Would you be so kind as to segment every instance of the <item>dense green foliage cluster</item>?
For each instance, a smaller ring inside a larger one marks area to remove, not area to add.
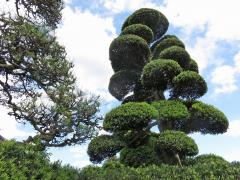
[[[169,23],[165,16],[160,12],[153,9],[143,8],[136,11],[126,19],[122,27],[122,31],[119,37],[113,40],[109,49],[110,61],[115,74],[111,77],[109,85],[109,92],[117,99],[123,103],[109,112],[105,116],[103,123],[103,129],[109,133],[106,140],[100,136],[93,139],[89,146],[88,153],[92,162],[97,163],[110,158],[119,153],[119,163],[101,168],[91,167],[82,171],[83,174],[91,176],[89,172],[98,174],[98,179],[110,179],[110,172],[113,178],[125,177],[121,179],[187,179],[204,179],[220,177],[225,177],[225,174],[218,174],[218,171],[212,168],[228,168],[234,175],[228,177],[236,177],[235,170],[231,171],[233,165],[217,160],[212,162],[211,158],[207,157],[189,158],[198,155],[198,147],[194,140],[188,136],[189,133],[200,132],[203,134],[217,134],[226,132],[228,125],[228,121],[224,114],[217,108],[197,100],[203,96],[207,91],[207,85],[204,79],[199,73],[197,62],[193,59],[187,51],[183,42],[177,37],[173,35],[164,35],[168,28]],[[205,160],[212,163],[196,163]]]
[[[50,180],[54,179],[69,180],[69,179],[74,180],[80,179],[80,174],[79,169],[76,169],[68,165],[62,166],[60,162],[50,163],[48,156],[45,151],[38,151],[35,146],[31,145],[26,145],[13,141],[2,141],[0,144],[0,179],[5,180],[16,180],[39,179]]]
[[[103,167],[89,166],[83,169],[80,174],[82,180],[106,180],[104,179],[113,180],[162,180],[160,179],[167,180],[200,180],[204,179],[219,180],[235,180],[240,178],[240,163],[230,163],[224,160],[222,160],[218,157],[214,157],[206,158],[197,157],[195,162],[191,165],[182,167],[163,164],[161,165],[150,165],[148,166],[135,168],[126,166],[116,161],[111,162],[111,161],[104,164]]]

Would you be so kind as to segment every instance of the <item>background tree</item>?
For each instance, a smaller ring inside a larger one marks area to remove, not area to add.
[[[61,10],[63,7],[63,2],[58,0],[43,1],[27,0],[15,0],[16,10],[17,13],[5,12],[0,15],[0,104],[10,109],[9,114],[15,117],[18,122],[30,124],[36,132],[36,136],[28,138],[25,142],[40,142],[44,147],[49,146],[60,147],[62,146],[82,143],[96,135],[97,125],[99,118],[97,114],[99,110],[99,104],[98,97],[87,95],[76,87],[76,80],[72,72],[73,64],[66,59],[66,52],[63,46],[59,45],[53,32],[61,18]]]
[[[109,92],[117,99],[123,102],[121,106],[115,108],[107,113],[103,123],[103,128],[112,135],[102,135],[92,140],[88,148],[88,153],[92,162],[100,162],[105,159],[113,156],[120,151],[120,162],[126,165],[136,167],[143,165],[167,163],[168,164],[177,164],[181,166],[183,161],[188,157],[193,156],[198,154],[198,148],[195,141],[186,134],[195,132],[199,132],[203,134],[218,134],[226,132],[228,125],[228,121],[224,114],[215,107],[196,100],[204,95],[207,91],[207,85],[204,79],[198,72],[198,66],[185,49],[184,43],[180,39],[173,35],[167,35],[163,36],[167,31],[169,23],[165,16],[159,11],[152,9],[143,8],[136,11],[130,16],[124,22],[120,36],[113,40],[110,46],[109,53],[111,64],[115,74],[111,77],[109,85]],[[158,128],[158,132],[150,130],[155,126]]]

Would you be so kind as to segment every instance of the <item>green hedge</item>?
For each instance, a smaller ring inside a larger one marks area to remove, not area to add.
[[[240,179],[240,167],[235,164],[227,164],[219,162],[215,162],[211,161],[206,163],[180,167],[179,166],[165,165],[150,165],[146,167],[139,167],[137,168],[127,167],[123,165],[117,161],[113,162],[110,161],[101,167],[88,166],[83,169],[80,174],[82,180],[142,180],[201,180],[205,179],[218,180],[236,180]]]

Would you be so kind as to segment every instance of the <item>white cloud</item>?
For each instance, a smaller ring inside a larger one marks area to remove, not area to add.
[[[14,117],[7,115],[8,111],[5,107],[1,106],[0,107],[0,113],[1,111],[0,118],[0,135],[7,139],[14,139],[12,138],[20,139],[24,139],[28,137],[28,136],[33,134],[34,133],[29,133],[23,130],[20,130],[18,127],[20,124],[16,121]]]
[[[9,12],[13,13],[14,12],[15,14],[16,8],[14,2],[15,1],[8,1],[8,2],[5,0],[0,0],[0,13],[1,13],[5,12],[3,13]]]
[[[72,165],[79,168],[82,168],[88,165],[92,164],[89,160],[89,158],[87,154],[87,149],[88,145],[86,145],[79,147],[80,146],[76,147],[72,147],[70,150],[71,155],[73,156],[74,160],[71,164]]]
[[[78,9],[71,9],[70,7],[66,7],[63,11],[63,22],[61,26],[56,32],[56,34],[59,40],[66,48],[69,58],[73,61],[74,65],[74,72],[77,78],[78,84],[80,88],[99,94],[104,98],[111,99],[107,89],[110,77],[113,73],[109,59],[108,51],[110,43],[116,36],[116,31],[114,27],[112,18],[103,18],[98,15],[92,13],[88,11],[82,11]]]
[[[237,84],[237,78],[240,73],[240,50],[234,57],[234,65],[232,66],[226,65],[222,65],[220,66],[215,68],[211,75],[211,81],[216,87],[214,91],[214,94],[217,95],[223,93],[230,93],[235,91],[239,88]]]
[[[153,8],[157,5],[150,0],[104,0],[103,2],[103,6],[109,10],[110,10],[114,13],[120,13],[126,11],[133,11],[140,8],[144,7],[145,8]]]
[[[218,39],[229,40],[240,40],[240,25],[237,19],[240,15],[239,7],[240,5],[240,1],[236,0],[210,0],[212,1],[204,0],[165,0],[162,10],[168,18],[173,25],[178,27],[185,28],[189,30],[193,30],[200,29],[204,30],[206,25],[208,26],[208,30],[206,33],[207,37],[210,37]]]
[[[240,161],[240,155],[238,147],[237,149],[233,149],[225,153],[220,154],[226,159],[226,160],[230,162],[235,161]]]
[[[193,59],[197,62],[199,67],[199,71],[201,72],[205,69],[211,64],[217,63],[215,58],[217,47],[215,40],[210,38],[198,38],[197,37],[196,42],[193,47],[192,47],[188,45],[187,46],[186,48]]]
[[[217,86],[215,89],[214,94],[226,93],[230,93],[236,91],[238,88],[236,84],[236,81],[235,76],[236,72],[233,66],[224,65],[219,67],[218,67],[213,71],[211,76],[212,76],[211,82]]]
[[[231,137],[236,138],[240,138],[240,120],[236,120],[234,121],[230,121],[229,124],[229,128],[227,132],[226,134],[225,132],[225,135]]]

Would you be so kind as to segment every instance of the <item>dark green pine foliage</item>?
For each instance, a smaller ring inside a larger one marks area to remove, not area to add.
[[[61,147],[76,144],[80,144],[96,135],[98,121],[100,118],[97,114],[99,110],[99,102],[98,97],[89,96],[76,87],[76,79],[73,74],[73,64],[68,61],[66,52],[64,47],[59,44],[54,35],[54,31],[61,18],[61,11],[63,7],[63,0],[8,0],[14,2],[16,6],[16,14],[13,12],[0,13],[0,20],[1,24],[0,29],[0,104],[9,109],[9,114],[13,116],[18,122],[31,125],[34,129],[37,135],[27,138],[26,143],[35,143],[40,141],[42,145],[41,148],[48,147]]]
[[[111,110],[106,116],[103,123],[103,129],[111,134],[107,136],[100,136],[93,139],[89,145],[88,152],[91,162],[100,162],[104,159],[110,158],[120,152],[120,162],[129,166],[135,167],[153,164],[173,164],[181,166],[188,158],[198,154],[198,148],[193,139],[188,136],[189,133],[198,132],[205,134],[220,134],[226,132],[228,125],[228,121],[225,115],[215,107],[196,100],[207,92],[207,85],[204,79],[198,72],[198,65],[186,50],[183,42],[177,37],[173,35],[165,35],[169,24],[165,16],[157,10],[144,8],[136,11],[124,22],[120,36],[113,40],[109,48],[110,61],[115,74],[111,77],[109,85],[109,91],[117,100],[122,101],[122,105]],[[151,129],[156,126],[154,133]],[[169,96],[165,97],[166,91]]]

